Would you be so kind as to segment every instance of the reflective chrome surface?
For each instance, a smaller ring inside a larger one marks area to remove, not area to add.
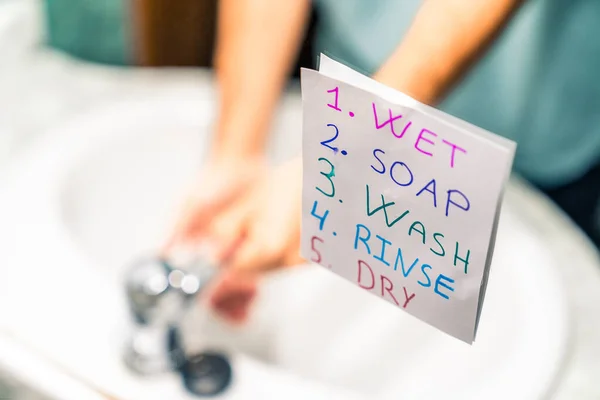
[[[131,265],[126,277],[126,293],[133,320],[133,331],[124,351],[124,359],[129,368],[140,374],[153,374],[178,369],[184,360],[183,342],[179,336],[184,334],[180,326],[182,319],[198,295],[207,285],[215,274],[216,268],[192,252],[184,257],[164,259],[156,257],[142,259]]]

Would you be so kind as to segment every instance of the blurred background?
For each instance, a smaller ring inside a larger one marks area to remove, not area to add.
[[[2,50],[0,67],[3,71],[0,92],[2,124],[5,130],[0,154],[4,156],[16,146],[71,112],[72,103],[77,101],[80,112],[90,104],[95,104],[112,91],[125,92],[128,85],[134,90],[147,90],[146,86],[138,81],[167,82],[193,80],[189,75],[197,75],[212,70],[213,54],[215,45],[217,1],[192,0],[188,2],[136,1],[109,0],[100,2],[84,1],[60,1],[2,0]],[[292,75],[297,79],[300,66],[314,67],[315,59],[312,47],[316,15],[313,11],[304,43]],[[18,124],[18,135],[5,128],[10,124]],[[64,83],[59,79],[71,75],[64,87],[58,88]],[[99,79],[89,78],[88,71],[94,71]],[[164,69],[164,74],[154,74]]]
[[[107,71],[123,68],[170,69],[178,67],[186,72],[193,71],[193,66],[208,70],[212,68],[212,57],[215,44],[217,1],[194,1],[173,3],[157,1],[132,1],[110,0],[101,2],[73,1],[58,1],[2,0],[3,13],[2,60],[1,68],[5,71],[2,78],[3,121],[8,122],[22,116],[20,107],[30,101],[43,101],[47,87],[34,87],[39,79],[49,86],[54,76],[81,71],[88,67],[105,66]],[[308,38],[299,58],[298,65],[314,66],[311,42]],[[34,124],[46,117],[52,118],[50,110],[45,107],[29,107],[40,114],[40,118],[24,118]],[[121,78],[114,74],[114,80],[136,80],[136,74],[125,75]],[[18,90],[19,101],[15,101],[9,89]],[[108,91],[111,83],[109,78],[102,88],[95,89]],[[51,107],[60,108],[60,100],[53,99]],[[297,77],[299,71],[296,67],[293,71]],[[8,148],[6,143],[3,147],[4,154]],[[307,35],[314,34],[312,27]],[[103,72],[107,77],[111,72]],[[12,138],[18,141],[24,138]]]
[[[275,274],[264,281],[252,320],[244,328],[234,329],[188,301],[202,289],[204,276],[133,260],[156,250],[199,167],[211,135],[219,90],[215,83],[213,65],[219,0],[0,0],[0,328],[0,399],[20,400],[145,399],[190,399],[213,394],[228,399],[327,399],[424,398],[600,399],[600,263],[596,247],[566,214],[538,188],[515,174],[506,193],[493,270],[477,342],[471,348],[453,340],[313,266]],[[289,83],[279,104],[269,143],[269,157],[275,164],[297,155],[301,142],[301,101],[298,88],[299,67],[316,67],[316,32],[323,15],[313,6]],[[186,318],[174,317],[189,306]],[[586,185],[600,185],[594,176]],[[173,359],[186,360],[173,367]]]

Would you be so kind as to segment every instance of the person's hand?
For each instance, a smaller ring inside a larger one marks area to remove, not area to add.
[[[194,248],[206,247],[207,232],[212,225],[213,219],[233,204],[250,187],[257,181],[264,171],[264,163],[261,157],[247,157],[235,159],[220,159],[216,157],[206,163],[184,205],[173,230],[164,247],[163,252],[168,254],[172,249],[180,246],[188,248]],[[219,258],[222,256],[214,253],[215,257]],[[209,246],[214,250],[213,246]]]
[[[301,159],[297,158],[264,175],[242,194],[241,198],[214,217],[207,233],[210,242],[219,244],[221,255],[225,253],[223,271],[214,283],[209,295],[209,303],[220,315],[233,322],[243,322],[247,317],[250,305],[256,294],[258,278],[265,272],[282,267],[296,265],[304,262],[300,256],[300,234],[302,191],[302,170]]]

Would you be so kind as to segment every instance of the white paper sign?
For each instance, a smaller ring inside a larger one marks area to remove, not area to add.
[[[302,255],[399,308],[465,342],[472,343],[475,338],[491,261],[503,191],[509,176],[516,147],[515,143],[437,110],[376,82],[322,55],[319,71],[303,69],[301,77],[303,104],[303,196]]]

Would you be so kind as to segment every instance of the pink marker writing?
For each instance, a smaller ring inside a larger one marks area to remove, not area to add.
[[[435,132],[429,129],[414,126],[413,121],[409,120],[404,116],[400,114],[396,114],[389,108],[384,112],[382,111],[378,112],[376,104],[373,101],[372,106],[375,127],[378,131],[388,127],[395,138],[413,141],[413,148],[420,153],[430,157],[434,156],[438,157],[442,156],[447,157],[450,168],[454,168],[456,164],[457,153],[467,154],[467,150],[446,138],[442,138]],[[439,144],[448,146],[450,151],[445,151]]]

